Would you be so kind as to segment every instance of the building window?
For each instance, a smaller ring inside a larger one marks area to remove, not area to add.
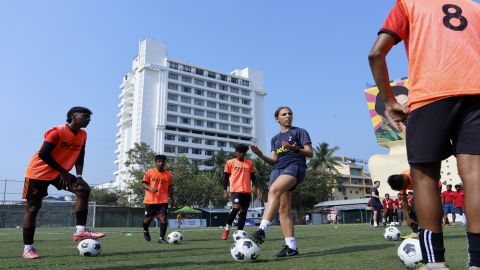
[[[173,69],[178,69],[178,64],[177,63],[169,62],[169,67]]]
[[[194,109],[194,114],[198,116],[204,116],[204,110],[196,109]]]
[[[216,84],[211,82],[207,82],[207,87],[211,88],[216,89]]]
[[[242,129],[243,133],[248,134],[252,133],[251,132],[251,128],[246,127],[242,127]]]
[[[207,107],[212,108],[216,108],[217,106],[216,107],[217,104],[215,102],[207,101]]]
[[[186,72],[191,72],[191,67],[189,66],[183,65],[182,70]]]
[[[251,110],[246,108],[242,108],[242,113],[245,114],[250,115],[251,111]]]
[[[231,127],[231,131],[238,132],[240,132],[240,126],[232,125]]]
[[[204,81],[203,80],[195,79],[194,82],[196,85],[200,85],[203,86],[204,85]]]
[[[238,103],[239,103],[239,100],[241,100],[237,97],[231,96],[230,98],[231,102]]]
[[[190,124],[190,119],[185,117],[181,117],[181,123],[184,124]]]
[[[193,148],[192,150],[192,154],[199,155],[203,154],[202,153],[202,149],[197,149]]]
[[[191,93],[192,89],[189,87],[182,86],[182,92],[187,93]]]
[[[168,96],[168,100],[177,101],[178,101],[178,95],[172,94],[169,93]]]
[[[215,118],[216,120],[216,113],[215,112],[207,111],[207,117],[210,118]]]
[[[240,117],[238,116],[233,116],[232,114],[231,119],[231,121],[234,122],[240,122]]]
[[[167,145],[165,145],[164,148],[164,152],[169,153],[175,153],[175,146]]]
[[[242,90],[242,95],[249,96],[250,96],[250,91],[243,89]]]
[[[169,115],[167,115],[167,120],[168,122],[172,122],[176,123],[177,121],[177,116]]]
[[[191,98],[189,97],[182,96],[181,98],[181,102],[190,104],[191,102]]]
[[[217,123],[208,121],[206,122],[207,128],[216,128],[216,124]]]
[[[177,105],[172,104],[168,104],[167,106],[167,110],[169,111],[173,111],[176,112],[177,110]]]
[[[214,145],[215,141],[210,139],[206,139],[208,140],[205,140],[205,144],[208,145]]]
[[[204,101],[199,99],[194,99],[194,104],[200,106],[204,106]]]
[[[249,85],[249,81],[243,80],[242,79],[241,84],[248,87]]]
[[[227,101],[228,99],[228,95],[220,94],[219,95],[219,99],[222,100]]]
[[[188,142],[188,140],[189,142],[188,137],[184,136],[179,136],[178,140],[181,142]]]
[[[207,76],[210,78],[214,78],[215,80],[216,76],[216,73],[208,71]]]
[[[184,82],[191,83],[192,82],[192,78],[187,76],[182,76],[182,81]]]
[[[248,99],[242,99],[242,104],[246,105],[250,105],[250,100]]]
[[[202,139],[200,138],[192,138],[192,143],[197,144],[202,144]]]
[[[191,114],[191,108],[185,107],[181,107],[181,112],[187,114]]]
[[[195,126],[203,126],[203,121],[201,120],[195,119],[194,122]]]
[[[198,95],[203,96],[204,95],[204,91],[200,89],[195,89],[195,94]]]
[[[165,134],[165,140],[174,141],[176,136],[172,134]]]
[[[189,150],[189,148],[187,147],[178,147],[178,154],[188,154]]]
[[[170,83],[169,81],[168,85],[168,89],[173,90],[178,90],[178,85],[173,83]]]
[[[228,81],[227,80],[228,77],[226,75],[220,74],[220,80],[224,81]]]
[[[233,83],[237,83],[236,84],[238,83],[238,79],[234,77],[233,78],[232,76],[230,81]]]
[[[226,145],[226,142],[222,141],[218,141],[217,144],[218,147],[226,147],[227,143]]]
[[[240,112],[240,108],[236,106],[231,106],[231,111],[234,112]]]
[[[232,93],[238,94],[239,92],[239,88],[235,87],[231,87],[230,90]]]
[[[205,155],[208,156],[214,156],[214,151],[212,150],[205,150]]]
[[[228,115],[226,114],[219,114],[219,119],[228,121]]]
[[[219,87],[220,90],[227,91],[228,90],[228,86],[226,85],[224,85],[220,84]]]
[[[219,124],[219,129],[224,130],[228,130],[228,125],[226,124]]]
[[[204,73],[204,70],[202,69],[196,68],[195,70],[195,74],[200,75],[202,75],[203,77]]]
[[[169,71],[168,76],[169,79],[178,80],[178,75],[179,74],[171,73]]]
[[[249,118],[242,118],[242,123],[247,124],[251,124],[251,119]]]
[[[219,104],[219,109],[224,110],[228,110],[228,105],[224,104]]]
[[[216,93],[208,91],[207,92],[207,97],[212,98],[216,98]]]

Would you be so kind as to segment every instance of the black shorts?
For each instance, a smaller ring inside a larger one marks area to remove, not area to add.
[[[68,190],[66,189],[62,189],[59,182],[61,177],[59,176],[52,180],[39,180],[27,178],[25,177],[24,187],[22,197],[23,199],[32,200],[40,200],[48,195],[48,189],[49,185],[53,185],[58,190],[66,190],[71,192],[75,189],[77,185],[84,185],[88,186],[87,182],[77,179],[76,178],[76,182],[71,185]]]
[[[145,217],[153,217],[157,215],[158,214],[163,214],[167,215],[168,213],[168,203],[164,203],[160,204],[145,204]]]
[[[446,98],[426,105],[412,111],[408,117],[407,122],[406,134],[407,154],[409,163],[419,163],[438,162],[443,160],[454,154],[472,154],[476,155],[480,154],[480,95],[472,95],[468,96],[461,96]]]
[[[238,204],[243,208],[248,208],[250,205],[251,198],[251,194],[249,193],[241,193],[231,192],[230,195],[232,203],[233,204]]]

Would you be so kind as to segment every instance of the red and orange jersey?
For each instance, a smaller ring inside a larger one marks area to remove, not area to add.
[[[409,60],[408,75],[410,84],[409,99],[409,106],[411,110],[441,99],[454,96],[469,95],[480,95],[480,78],[478,74],[480,70],[480,5],[474,1],[466,0],[397,0],[379,32],[390,34],[397,42],[404,41]]]
[[[247,193],[252,193],[252,186],[250,174],[256,172],[254,167],[253,160],[248,160],[240,161],[237,159],[231,159],[226,162],[224,172],[230,175],[229,179],[230,185],[230,192]]]
[[[52,156],[58,164],[66,170],[69,171],[73,168],[80,154],[82,149],[85,145],[87,137],[87,134],[85,130],[81,129],[75,135],[66,124],[64,125],[60,125],[50,129],[44,135],[44,141],[55,144],[55,146],[51,153]],[[25,174],[26,178],[40,180],[52,180],[56,178],[60,175],[60,172],[51,167],[41,159],[40,159],[38,155],[40,148],[31,159]]]
[[[156,169],[148,169],[144,176],[143,182],[149,186],[158,189],[158,192],[154,192],[150,190],[146,189],[145,190],[144,204],[159,204],[168,203],[169,191],[169,187],[173,184],[172,175],[169,171],[163,170],[165,171],[161,172]]]

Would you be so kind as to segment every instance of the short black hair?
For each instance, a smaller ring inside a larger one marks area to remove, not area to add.
[[[157,161],[164,161],[166,160],[166,156],[164,155],[155,155],[155,156],[154,160]]]
[[[373,182],[375,183],[374,184],[378,183],[376,182],[380,183],[381,182],[377,180]]]
[[[239,144],[235,146],[235,151],[240,153],[244,153],[244,154],[248,152],[249,148],[249,146],[245,144]]]
[[[390,196],[389,193],[386,193],[385,196]]]
[[[448,184],[446,185],[447,189],[449,186],[451,189],[452,185],[453,184]]]
[[[93,114],[88,108],[83,107],[79,106],[75,106],[77,107],[72,107],[67,113],[67,117],[66,121],[67,123],[71,123],[71,116],[75,113],[85,113],[90,115]]]
[[[403,175],[397,174],[396,174],[389,176],[389,177],[387,181],[391,188],[394,190],[398,191],[404,188],[405,184],[405,180]]]
[[[461,188],[463,186],[460,184],[456,184],[454,187],[457,189]]]

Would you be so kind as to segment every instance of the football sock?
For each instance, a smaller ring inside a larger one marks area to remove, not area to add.
[[[443,240],[443,232],[439,233],[434,233],[423,228],[419,228],[419,240],[421,248],[422,254],[422,261],[424,264],[428,263],[445,262],[444,254],[445,250]]]
[[[480,233],[473,233],[467,232],[468,250],[468,257],[469,261],[468,262],[468,266],[473,266],[480,267]]]
[[[84,231],[85,231],[85,226],[79,225],[76,226],[76,231],[74,232],[79,233],[80,233]]]
[[[87,222],[86,223],[88,214],[88,209],[83,209],[85,210],[76,211],[76,225],[81,225],[85,226]]]
[[[32,249],[34,247],[32,243],[31,245],[25,245],[24,250],[25,251]]]
[[[232,226],[228,224],[226,224],[225,229],[225,230],[229,231]]]
[[[263,230],[266,233],[268,230],[272,222],[265,219],[262,219],[261,224],[260,222],[259,228]]]
[[[232,225],[234,220],[236,216],[239,211],[239,208],[232,208],[228,216],[227,217],[227,222],[225,222],[229,225]]]
[[[23,240],[25,245],[33,245],[33,241],[36,227],[32,227],[30,228],[23,228]]]
[[[164,238],[167,230],[168,224],[169,223],[164,222],[166,223],[160,223],[160,237],[163,238]]]
[[[145,232],[148,232],[149,230],[149,223],[146,223],[144,220],[143,224],[143,228]]]
[[[238,222],[238,230],[243,230],[245,225],[247,212],[241,212],[237,215],[239,215]]]
[[[296,239],[295,237],[289,237],[285,238],[286,245],[291,249],[296,250],[297,250]]]

